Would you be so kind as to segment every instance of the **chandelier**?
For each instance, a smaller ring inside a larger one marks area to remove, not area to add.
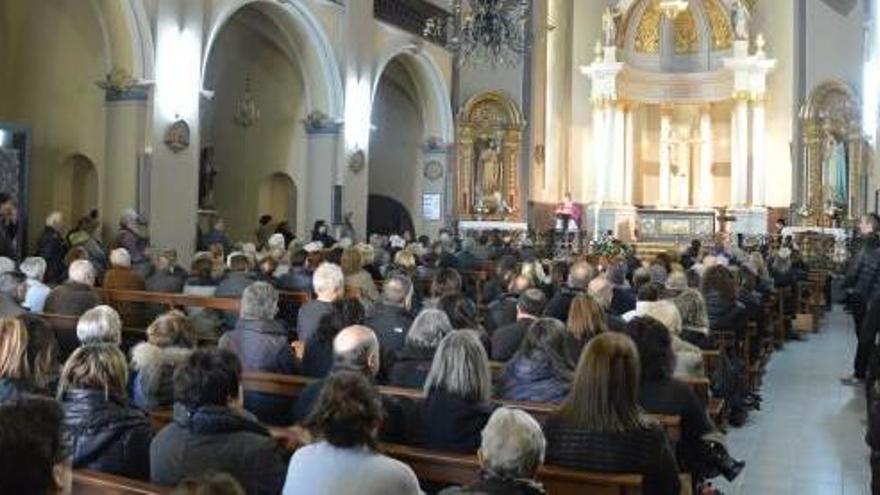
[[[661,12],[669,19],[672,20],[676,18],[680,13],[685,11],[688,7],[688,0],[660,0],[659,4]]]
[[[526,51],[532,46],[532,35],[529,29],[529,21],[531,12],[530,0],[452,0],[452,14],[445,18],[432,17],[426,20],[423,32],[424,37],[437,40],[458,56],[458,64],[465,66],[488,65],[494,67],[508,67],[515,66]]]

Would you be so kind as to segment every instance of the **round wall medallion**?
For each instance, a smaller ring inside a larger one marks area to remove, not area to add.
[[[439,161],[433,160],[425,163],[424,176],[429,180],[434,181],[440,179],[443,175],[443,166]]]
[[[365,167],[366,161],[365,152],[362,150],[358,150],[351,155],[349,159],[349,168],[352,172],[356,174],[361,172]]]
[[[165,132],[164,141],[166,145],[172,152],[177,153],[182,151],[188,148],[190,143],[190,128],[185,120],[180,119],[169,125]]]

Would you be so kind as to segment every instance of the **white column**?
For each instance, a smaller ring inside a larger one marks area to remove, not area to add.
[[[748,146],[749,142],[748,135],[748,101],[743,98],[737,98],[734,103],[735,107],[732,113],[731,162],[731,197],[730,206],[735,207],[743,207],[748,206]]]
[[[700,120],[700,181],[699,206],[705,208],[709,208],[713,206],[713,187],[712,166],[714,158],[710,107],[707,106],[701,109]]]
[[[625,114],[625,148],[624,171],[624,193],[623,195],[625,204],[630,205],[633,203],[634,175],[634,130],[633,107],[627,107]]]
[[[607,146],[602,145],[605,136],[604,121],[604,113],[601,103],[593,102],[593,152],[592,197],[593,202],[600,203],[605,199],[603,195],[605,189],[602,185],[604,181],[604,170],[606,167],[606,154]]]
[[[313,127],[306,124],[307,146],[307,151],[309,163],[322,165],[309,167],[306,176],[306,210],[304,226],[298,221],[298,234],[307,233],[316,220],[333,221],[333,204],[334,186],[340,183],[337,176],[338,164],[338,152],[340,136],[340,127],[334,124],[324,127]],[[348,212],[342,211],[343,216]]]
[[[625,186],[626,168],[625,164],[626,156],[626,151],[625,147],[626,139],[626,131],[625,110],[622,104],[617,104],[614,109],[614,115],[613,138],[611,142],[613,143],[613,154],[614,158],[609,175],[610,189],[609,200],[615,204],[622,204],[625,200]]]
[[[602,193],[601,195],[603,202],[613,201],[613,198],[611,185],[613,176],[616,150],[614,148],[615,122],[615,102],[611,101],[604,107],[603,117],[604,121],[604,134],[603,139],[600,144],[605,150],[605,158],[602,164]]]
[[[105,215],[105,220],[113,218],[125,209],[135,207],[141,209],[144,214],[149,214],[148,205],[138,204],[138,165],[145,154],[145,141],[146,135],[148,94],[146,88],[122,93],[109,91],[105,103],[106,127],[105,150],[105,162],[112,165],[106,167],[102,183],[102,199],[100,203],[101,210]],[[106,241],[113,239],[117,231],[116,224],[112,221],[105,221],[103,234]]]
[[[667,109],[661,109],[660,137],[659,142],[659,180],[660,206],[667,207],[670,205],[670,188],[671,184],[670,149],[671,118]]]
[[[758,98],[753,102],[752,111],[752,179],[753,183],[752,192],[752,206],[766,206],[766,179],[765,146],[765,104],[763,98]]]

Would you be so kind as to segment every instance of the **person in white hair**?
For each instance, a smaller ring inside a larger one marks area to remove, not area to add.
[[[101,298],[93,288],[95,284],[96,273],[93,265],[88,260],[79,260],[72,262],[68,270],[68,281],[52,289],[47,298],[43,309],[45,313],[78,316],[90,309],[101,304]]]
[[[146,290],[145,278],[132,268],[133,259],[126,248],[117,248],[110,252],[111,268],[104,274],[103,287],[108,290],[119,290],[142,291]],[[140,303],[124,302],[116,306],[126,326],[133,327],[143,327],[147,323],[144,319],[144,305]]]
[[[680,336],[682,332],[682,319],[678,309],[674,302],[670,300],[662,300],[649,305],[643,315],[653,318],[663,324],[670,333],[672,349],[676,357],[675,376],[694,377],[703,377],[705,373],[703,366],[702,351],[698,347],[683,340]]]
[[[111,307],[106,305],[99,305],[85,312],[79,319],[76,327],[78,340],[83,345],[102,343],[109,343],[119,345],[122,340],[121,336],[122,324],[119,314]]]
[[[43,283],[43,279],[46,269],[46,261],[40,257],[28,257],[21,262],[20,269],[27,277],[26,283],[27,287],[23,306],[32,312],[42,312],[47,298],[51,290],[47,285]]]
[[[313,288],[317,297],[301,307],[297,317],[297,328],[298,339],[307,344],[316,331],[321,320],[325,315],[330,314],[334,311],[334,303],[344,295],[344,275],[340,266],[330,263],[322,263],[315,271],[312,277]]]
[[[44,276],[47,283],[54,284],[62,282],[65,277],[66,268],[64,262],[65,255],[67,254],[68,246],[63,234],[64,222],[63,214],[59,211],[53,211],[47,216],[44,229],[37,241],[36,255],[42,257],[46,262],[46,270]]]

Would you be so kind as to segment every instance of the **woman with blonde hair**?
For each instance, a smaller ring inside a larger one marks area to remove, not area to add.
[[[567,324],[567,341],[566,346],[569,357],[573,363],[577,362],[584,347],[593,337],[608,331],[605,312],[596,300],[588,294],[579,294],[571,302]]]
[[[34,386],[27,356],[29,337],[26,327],[20,320],[12,318],[0,318],[0,404],[15,400],[34,391]]]
[[[66,442],[72,456],[74,468],[89,469],[148,481],[150,472],[149,449],[152,438],[151,426],[145,414],[127,403],[126,391],[128,372],[125,356],[114,344],[93,344],[80,347],[69,357],[63,368],[58,389],[58,398],[64,412],[63,430]]]
[[[363,261],[361,253],[356,247],[350,247],[343,251],[341,259],[341,267],[343,272],[345,285],[346,289],[353,289],[359,294],[359,298],[365,306],[372,306],[379,298],[378,291],[372,277],[363,267]]]
[[[646,418],[639,404],[640,365],[638,352],[633,340],[623,334],[608,331],[592,339],[587,345],[579,361],[570,393],[559,410],[548,418],[544,430],[548,443],[546,463],[586,471],[642,474],[643,478],[643,495],[679,494],[680,486],[676,461],[663,429]]]
[[[170,406],[173,402],[172,379],[174,370],[188,358],[197,343],[197,331],[192,323],[184,313],[174,310],[160,316],[146,329],[147,341],[139,343],[131,349],[132,393],[132,402],[139,407],[148,410]]]

